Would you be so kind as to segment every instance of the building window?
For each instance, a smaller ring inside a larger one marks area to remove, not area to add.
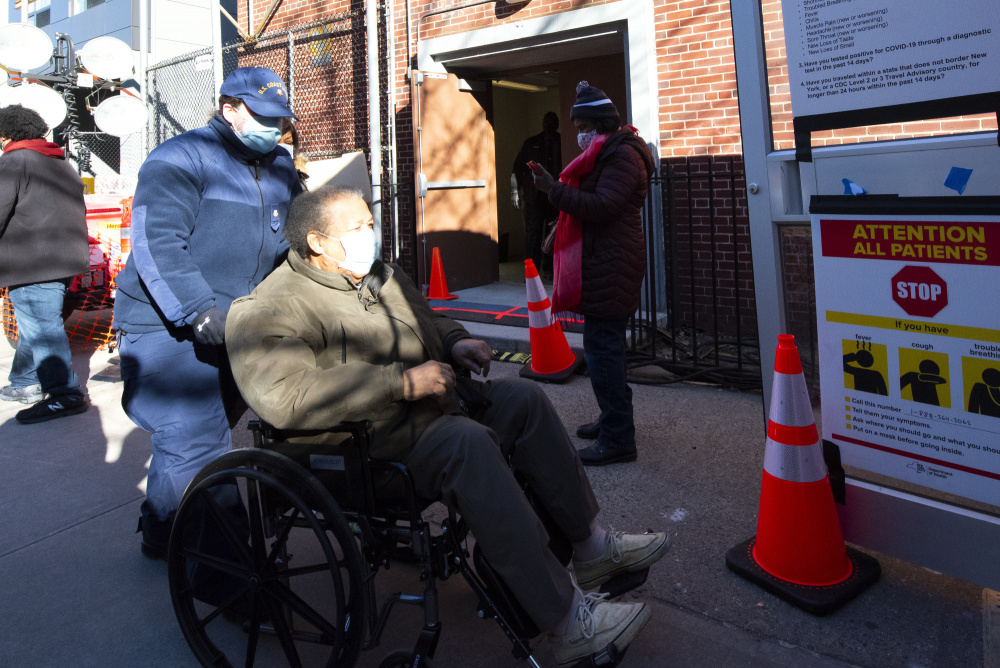
[[[50,24],[50,12],[49,8],[35,13],[32,17],[32,24],[39,28],[47,26]]]
[[[104,4],[106,0],[69,0],[69,15],[74,16],[82,13],[99,5]]]

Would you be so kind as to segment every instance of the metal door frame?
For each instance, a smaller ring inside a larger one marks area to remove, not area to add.
[[[655,23],[652,3],[647,0],[620,0],[607,4],[591,6],[544,16],[423,40],[416,36],[416,69],[426,73],[431,72],[447,73],[459,68],[470,59],[531,49],[565,42],[584,43],[586,39],[613,31],[622,32],[627,82],[627,111],[621,115],[641,130],[659,169],[660,155],[658,84],[655,59],[649,56],[655,53]],[[662,263],[657,263],[655,276],[647,276],[647,280],[655,281],[656,308],[665,309],[665,275]],[[658,253],[662,253],[664,246],[662,226],[654,225],[652,229],[652,241]],[[658,191],[653,200],[657,207],[662,200]],[[657,210],[652,212],[658,221],[662,212]]]

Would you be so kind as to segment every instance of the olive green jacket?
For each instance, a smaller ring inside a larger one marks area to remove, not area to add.
[[[373,455],[391,460],[412,446],[427,426],[443,413],[433,398],[412,402],[403,400],[403,371],[431,360],[450,362],[450,352],[456,341],[471,337],[460,324],[431,310],[422,294],[399,267],[377,263],[370,274],[385,278],[380,290],[365,282],[357,289],[345,275],[315,269],[291,250],[287,259],[248,296],[234,301],[227,318],[226,341],[234,376],[244,399],[261,418],[277,427],[287,429],[322,429],[343,421],[373,421]],[[343,437],[328,435],[314,441],[331,443]]]

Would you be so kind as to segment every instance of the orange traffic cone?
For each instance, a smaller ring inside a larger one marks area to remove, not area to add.
[[[779,335],[756,536],[733,548],[726,555],[727,567],[800,608],[817,615],[828,614],[875,582],[880,577],[880,567],[877,561],[865,554],[846,547],[837,514],[821,442],[816,427],[797,349],[792,335]]]
[[[563,382],[573,374],[581,360],[569,347],[559,323],[552,318],[550,302],[533,261],[526,258],[525,263],[526,284],[529,318],[531,355],[530,366],[523,366],[519,375],[523,377],[554,382]]]
[[[432,249],[432,265],[428,299],[446,300],[457,299],[458,295],[449,293],[438,246]]]

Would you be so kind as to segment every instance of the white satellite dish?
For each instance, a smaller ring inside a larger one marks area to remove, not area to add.
[[[49,87],[37,84],[23,84],[13,88],[3,96],[0,106],[9,106],[19,104],[24,107],[36,110],[51,130],[61,124],[67,116],[67,105],[61,95]]]
[[[49,36],[37,27],[22,23],[11,23],[0,27],[0,64],[13,71],[29,71],[48,64],[52,56],[53,50],[53,44]]]
[[[104,132],[113,136],[122,137],[138,132],[145,126],[148,120],[148,113],[145,104],[141,100],[125,93],[105,99],[94,111],[95,124]]]
[[[131,47],[121,40],[108,36],[101,36],[87,42],[79,53],[81,62],[88,72],[103,79],[112,80],[121,80],[129,78],[133,72],[133,64],[134,56]]]

